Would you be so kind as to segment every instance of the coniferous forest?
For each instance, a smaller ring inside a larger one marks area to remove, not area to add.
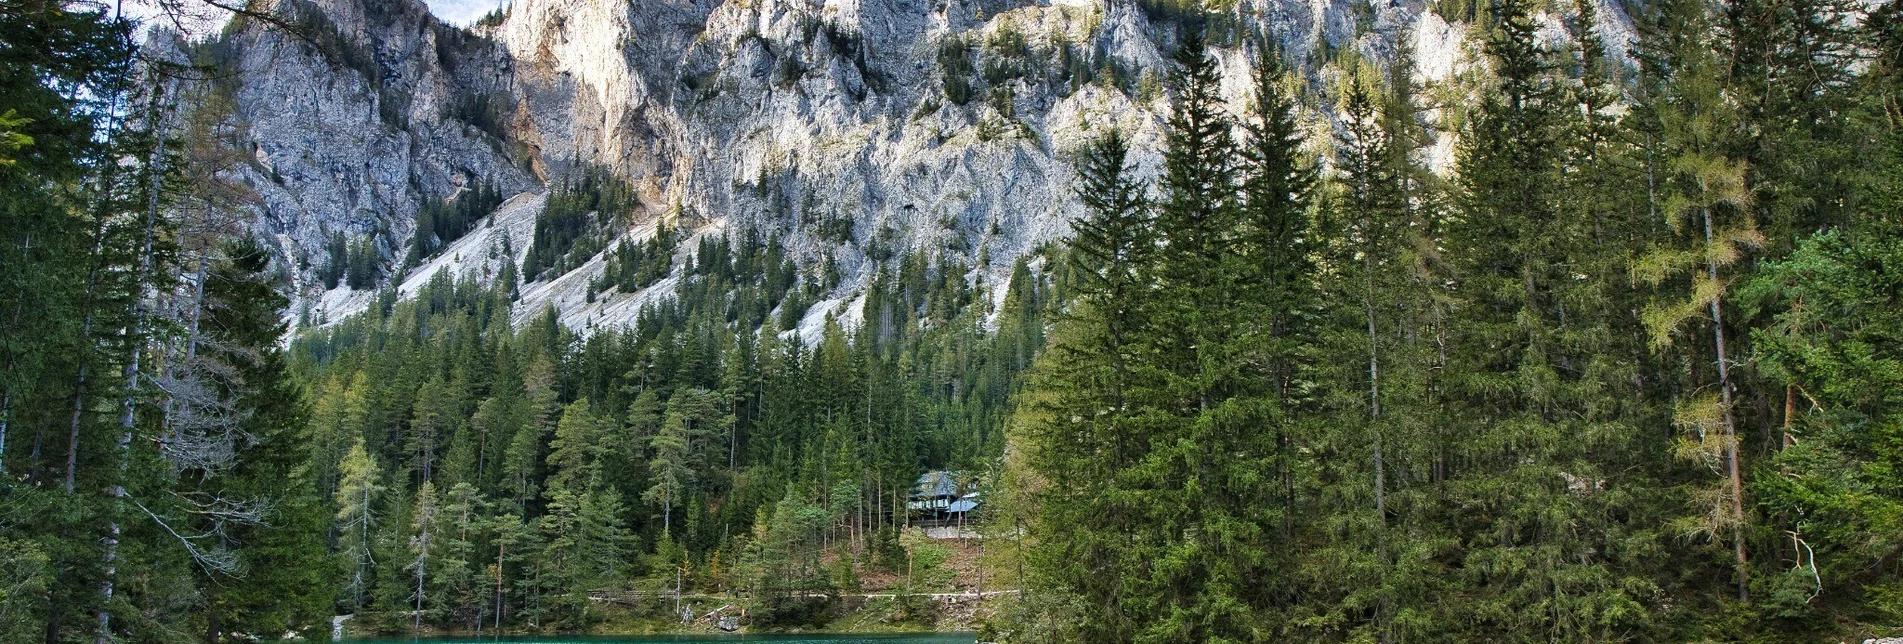
[[[603,168],[553,180],[523,265],[484,282],[439,274],[411,293],[396,284],[511,197],[487,181],[421,211],[406,249],[338,232],[311,267],[290,267],[246,221],[258,197],[231,176],[249,158],[213,41],[147,57],[135,23],[83,2],[0,0],[0,642],[219,642],[328,637],[346,615],[351,634],[512,634],[650,631],[680,626],[683,610],[745,605],[747,630],[825,629],[887,592],[878,629],[933,628],[934,592],[966,588],[907,511],[921,473],[946,470],[985,495],[972,521],[980,639],[1007,642],[1842,641],[1903,633],[1903,16],[1895,2],[1654,0],[1627,6],[1639,29],[1631,52],[1612,51],[1591,27],[1598,4],[1502,0],[1463,7],[1480,36],[1476,71],[1451,86],[1422,87],[1405,47],[1383,61],[1335,51],[1322,62],[1227,33],[1246,67],[1223,65],[1191,6],[1160,80],[1167,113],[1158,144],[1107,126],[1070,154],[1081,211],[1066,239],[994,268],[923,248],[882,248],[855,285],[832,260],[804,263],[777,232],[736,227],[705,235],[688,219],[658,223],[647,241],[611,243],[636,215],[634,190]],[[587,296],[668,287],[624,324],[575,329],[555,310],[518,307],[523,287],[576,270],[599,252],[608,259]],[[290,271],[303,268],[328,287],[373,291],[367,311],[291,329]],[[1431,164],[1436,133],[1455,140],[1448,167]],[[856,315],[808,315],[828,299]]]

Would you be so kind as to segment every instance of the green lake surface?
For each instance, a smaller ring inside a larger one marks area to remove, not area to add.
[[[419,639],[399,638],[360,640],[346,640],[346,644],[397,644],[414,642],[430,644],[481,644],[499,642],[507,644],[646,644],[723,643],[820,644],[975,644],[975,635],[968,633],[933,633],[929,634],[864,634],[698,635],[585,636],[474,638],[423,638]]]

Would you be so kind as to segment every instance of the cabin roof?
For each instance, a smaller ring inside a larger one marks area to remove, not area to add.
[[[934,498],[955,497],[959,496],[957,483],[960,473],[952,471],[932,471],[921,475],[917,481],[915,489],[911,496],[915,499],[926,498]]]
[[[948,513],[964,513],[972,511],[976,509],[980,502],[980,496],[977,492],[965,495],[952,503],[944,510]]]

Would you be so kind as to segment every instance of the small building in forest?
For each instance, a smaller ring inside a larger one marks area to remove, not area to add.
[[[982,494],[976,489],[975,480],[961,471],[931,471],[920,476],[909,498],[907,506],[911,522],[920,525],[943,525],[960,524],[981,505]]]

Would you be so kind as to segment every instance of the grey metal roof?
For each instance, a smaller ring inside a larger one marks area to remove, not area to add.
[[[960,473],[948,471],[932,471],[920,476],[911,498],[958,497],[958,486],[957,481]]]
[[[975,493],[964,496],[953,502],[944,510],[949,513],[966,513],[974,510],[980,505],[980,495]]]

